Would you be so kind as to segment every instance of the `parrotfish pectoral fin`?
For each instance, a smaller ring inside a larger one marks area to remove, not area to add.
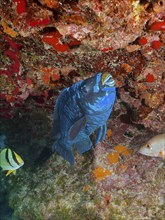
[[[14,176],[16,174],[16,170],[9,170],[6,174],[6,176],[10,175],[10,173],[14,173]]]
[[[76,143],[74,146],[77,150],[79,154],[82,154],[87,151],[91,149],[93,145],[89,137],[87,137],[87,138],[81,141]]]
[[[56,152],[66,160],[72,165],[74,165],[74,157],[73,152],[71,147],[69,148],[64,147],[63,145],[58,142],[60,141],[55,141],[52,147],[53,152]]]
[[[72,140],[76,137],[81,130],[85,127],[86,123],[86,117],[85,116],[83,117],[74,123],[71,127],[69,133],[69,139]]]
[[[95,143],[97,146],[98,142],[102,142],[105,138],[107,129],[106,123],[105,125],[101,126],[97,129],[96,129],[95,133],[96,131],[96,139]]]

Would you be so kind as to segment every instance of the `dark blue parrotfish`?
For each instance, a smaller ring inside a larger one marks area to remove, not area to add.
[[[96,134],[95,146],[99,142],[103,141],[105,137],[107,128],[106,122],[109,117],[113,107],[115,101],[116,93],[115,82],[111,75],[106,73],[99,73],[94,76],[90,78],[80,81],[74,84],[71,87],[63,89],[58,98],[54,109],[52,134],[54,139],[53,150],[60,155],[72,165],[74,164],[74,160],[73,147],[77,149],[78,153],[81,154],[91,149],[93,145],[90,139],[90,136],[94,131]]]

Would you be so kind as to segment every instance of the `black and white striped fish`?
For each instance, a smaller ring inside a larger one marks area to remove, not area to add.
[[[0,153],[0,167],[1,167],[3,171],[8,171],[6,175],[7,177],[10,173],[14,172],[12,173],[16,174],[16,170],[20,168],[22,165],[23,167],[24,162],[20,156],[14,151],[9,148],[4,148]]]

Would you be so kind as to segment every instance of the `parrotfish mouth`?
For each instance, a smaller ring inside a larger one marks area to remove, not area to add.
[[[111,87],[115,86],[115,80],[113,79],[111,74],[105,73],[102,75],[102,85],[105,85]]]

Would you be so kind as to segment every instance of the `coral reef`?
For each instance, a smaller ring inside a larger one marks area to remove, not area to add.
[[[138,147],[156,134],[164,132],[165,110],[165,55],[164,51],[165,37],[165,2],[160,0],[101,0],[72,0],[5,0],[0,2],[0,115],[1,119],[0,124],[1,131],[7,138],[7,144],[13,147],[26,160],[23,168],[19,170],[17,175],[6,178],[2,172],[0,177],[2,195],[9,200],[9,205],[14,211],[15,219],[77,219],[96,219],[100,220],[115,219],[164,219],[165,213],[164,189],[165,175],[164,162],[159,158],[148,158],[137,153]],[[106,141],[81,157],[76,155],[77,165],[72,169],[65,161],[57,155],[50,155],[50,147],[52,143],[50,136],[52,120],[52,111],[59,92],[73,83],[102,71],[108,72],[112,74],[116,81],[117,91],[117,98],[113,113],[109,121]],[[42,156],[47,155],[47,159]]]
[[[139,127],[121,122],[119,115],[115,112],[119,109],[116,107],[113,117],[109,121],[108,125],[111,129],[104,143],[99,143],[94,150],[81,156],[76,153],[76,165],[72,167],[58,155],[54,154],[45,162],[40,154],[44,148],[51,144],[47,131],[50,127],[49,122],[47,125],[45,114],[40,110],[38,117],[35,111],[27,114],[25,118],[20,119],[19,117],[8,121],[8,126],[2,126],[7,135],[8,144],[17,146],[17,151],[22,154],[25,160],[25,164],[23,168],[19,170],[16,176],[11,176],[8,178],[1,174],[1,190],[8,192],[9,205],[14,211],[14,215],[16,219],[62,219],[74,219],[78,220],[83,219],[96,219],[100,220],[105,219],[159,219],[163,220],[165,212],[164,202],[165,172],[164,162],[159,158],[146,157],[137,153],[139,146],[143,144],[148,138],[154,134],[150,131]],[[9,128],[12,129],[19,122],[19,128],[16,128],[16,137],[12,136],[12,132],[8,132]],[[40,129],[41,133],[38,133],[38,126],[41,126],[41,122],[45,117],[45,121]],[[27,125],[22,132],[20,130],[26,122]],[[36,127],[30,126],[35,121]],[[28,138],[23,133],[28,131]],[[29,136],[29,133],[33,135],[32,140]],[[18,134],[22,136],[18,141]]]
[[[2,15],[1,22],[1,66],[0,73],[1,91],[0,98],[3,105],[0,114],[6,117],[13,117],[20,109],[27,110],[32,103],[41,107],[53,108],[54,102],[53,96],[57,96],[59,91],[62,88],[69,85],[85,76],[89,76],[99,71],[106,71],[111,72],[116,79],[120,98],[127,107],[127,112],[131,113],[131,118],[135,123],[142,124],[147,128],[151,127],[153,130],[163,132],[163,124],[160,122],[164,120],[164,65],[164,18],[163,14],[164,10],[164,3],[160,1],[149,2],[149,1],[86,1],[40,1],[36,2],[23,0],[19,1],[13,0],[6,7],[7,1],[1,2],[0,11]]]

